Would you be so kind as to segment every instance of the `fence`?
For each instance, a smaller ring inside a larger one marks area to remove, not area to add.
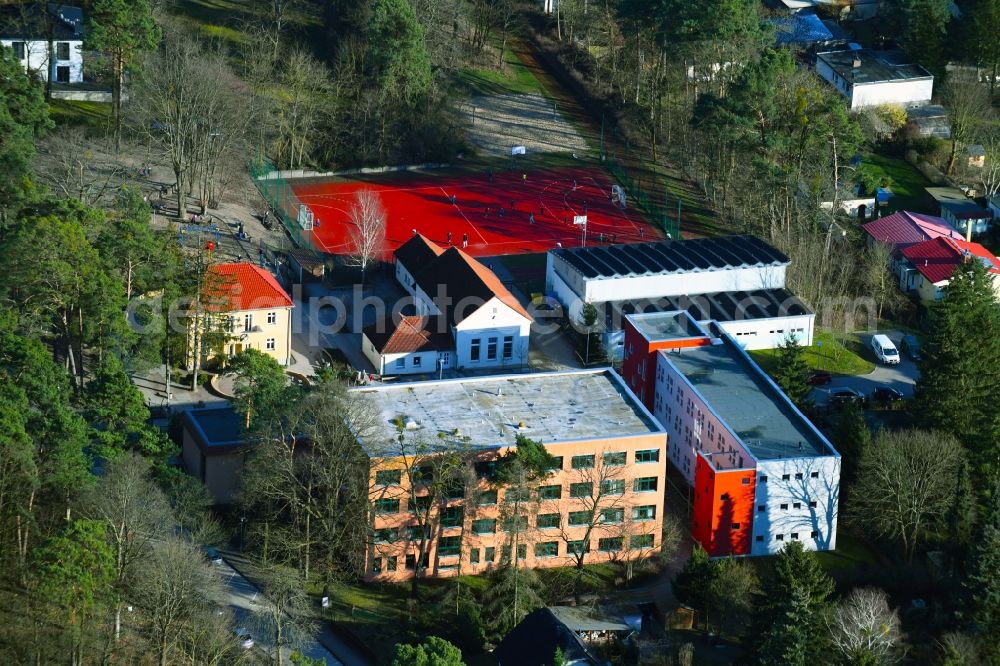
[[[309,250],[318,255],[322,254],[313,242],[312,231],[303,229],[298,222],[297,215],[301,203],[295,194],[290,182],[281,173],[276,170],[271,162],[262,156],[257,156],[250,161],[250,173],[258,189],[270,208],[272,213],[282,223],[296,245],[301,248]]]
[[[622,186],[628,195],[629,205],[640,209],[651,221],[662,226],[664,232],[669,238],[680,239],[680,223],[682,211],[682,204],[679,197],[676,202],[676,213],[673,209],[669,200],[669,190],[665,183],[660,183],[664,192],[662,203],[657,202],[654,195],[650,195],[642,186],[642,177],[650,179],[655,177],[638,162],[632,161],[627,158],[621,159],[618,154],[614,153],[605,156],[605,166]]]

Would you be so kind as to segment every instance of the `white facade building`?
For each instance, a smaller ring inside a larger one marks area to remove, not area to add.
[[[848,101],[849,109],[854,109],[887,104],[909,105],[924,104],[932,99],[934,77],[920,65],[890,62],[886,53],[863,49],[817,53],[816,68],[817,74],[832,84]]]
[[[29,73],[37,75],[42,81],[52,80],[61,83],[83,83],[83,47],[84,29],[83,14],[81,8],[52,3],[45,5],[39,3],[34,5],[0,7],[0,44],[13,50],[15,56]],[[52,36],[52,53],[49,52],[49,37],[50,23]]]

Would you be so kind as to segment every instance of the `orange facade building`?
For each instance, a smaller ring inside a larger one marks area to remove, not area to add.
[[[400,581],[412,578],[418,566],[430,577],[484,573],[507,557],[515,557],[527,567],[573,566],[576,562],[573,552],[585,551],[585,563],[649,557],[661,544],[666,455],[665,431],[611,370],[588,371],[485,377],[356,389],[373,404],[377,417],[357,435],[370,460],[371,535],[367,546],[365,580]],[[529,491],[524,496],[492,479],[493,461],[515,447],[518,435],[541,442],[558,463],[547,477],[524,485]],[[446,459],[462,467],[442,489],[438,469]]]

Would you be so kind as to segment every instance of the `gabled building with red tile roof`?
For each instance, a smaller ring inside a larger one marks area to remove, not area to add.
[[[910,246],[902,250],[902,255],[905,261],[902,269],[904,290],[916,292],[922,300],[928,301],[939,300],[958,267],[969,261],[980,261],[993,276],[996,291],[1000,292],[1000,260],[979,243],[944,237],[940,237]]]
[[[489,268],[456,247],[443,248],[416,233],[412,238],[394,253],[397,280],[414,300],[414,312],[409,316],[384,319],[363,330],[363,352],[383,374],[431,373],[454,368],[466,370],[522,367],[527,364],[531,316],[520,302]]]
[[[963,236],[944,219],[939,217],[906,211],[900,211],[864,224],[862,228],[869,238],[869,243],[878,243],[888,246],[891,250],[898,251],[915,244],[943,236],[963,241]]]
[[[251,348],[257,349],[271,356],[284,365],[289,365],[291,349],[291,312],[294,305],[292,299],[269,271],[247,262],[212,265],[209,269],[205,289],[210,310],[217,312],[219,317],[226,317],[224,327],[228,335],[223,351],[229,357]]]

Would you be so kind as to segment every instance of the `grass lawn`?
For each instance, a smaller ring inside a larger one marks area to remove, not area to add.
[[[816,331],[814,338],[814,345],[805,349],[805,359],[811,369],[844,375],[857,375],[871,373],[876,365],[867,358],[864,345],[856,334],[837,334],[827,331]],[[753,351],[749,352],[755,361],[766,371],[770,373],[777,365],[778,349]]]
[[[542,84],[511,49],[509,42],[504,54],[504,61],[503,72],[493,67],[483,68],[466,68],[459,73],[457,82],[469,96],[515,94],[537,94],[548,96]]]
[[[825,572],[838,582],[852,582],[864,577],[865,571],[879,565],[879,557],[866,543],[845,528],[838,530],[836,549],[832,551],[818,552],[816,556]]]
[[[104,132],[110,129],[112,108],[110,103],[86,101],[78,101],[54,99],[49,104],[50,116],[57,125],[66,126],[81,126],[94,133]]]
[[[863,156],[863,163],[876,167],[891,178],[891,189],[894,195],[888,202],[888,207],[891,211],[904,210],[927,213],[936,213],[933,201],[926,193],[925,188],[932,185],[917,169],[903,159],[871,153]]]

